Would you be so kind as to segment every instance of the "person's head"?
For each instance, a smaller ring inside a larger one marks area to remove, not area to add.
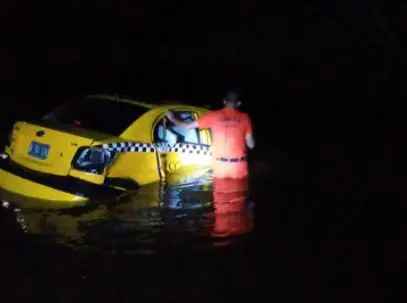
[[[241,102],[239,94],[237,91],[232,90],[228,92],[227,93],[223,101],[225,107],[238,108],[241,104]]]

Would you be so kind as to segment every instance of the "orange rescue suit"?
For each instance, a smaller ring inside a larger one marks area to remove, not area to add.
[[[228,237],[236,235],[241,235],[249,233],[253,230],[254,227],[252,214],[248,206],[248,178],[240,179],[222,179],[214,178],[213,190],[214,198],[214,212],[215,218],[214,227],[212,235],[218,237]]]
[[[212,139],[213,174],[214,178],[227,178],[240,179],[248,176],[248,165],[246,157],[246,145],[245,136],[252,133],[252,125],[249,115],[232,108],[223,108],[223,109],[206,113],[197,121],[199,128],[206,129],[211,129]]]

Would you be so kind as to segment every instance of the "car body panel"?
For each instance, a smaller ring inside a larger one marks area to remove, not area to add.
[[[110,191],[115,194],[159,181],[175,173],[199,173],[209,168],[211,160],[210,152],[204,154],[196,151],[196,147],[210,148],[211,136],[209,130],[193,130],[196,134],[192,133],[190,138],[195,138],[195,143],[178,143],[179,138],[188,138],[180,136],[168,127],[165,113],[170,110],[177,114],[185,115],[191,119],[198,119],[209,109],[182,104],[153,104],[105,95],[93,95],[92,98],[99,98],[113,102],[121,102],[142,107],[146,110],[140,115],[117,136],[86,129],[76,126],[47,120],[33,121],[17,121],[14,125],[9,146],[5,146],[5,152],[10,157],[0,163],[0,175],[4,180],[0,180],[0,188],[10,192],[35,198],[59,201],[83,201],[87,199],[92,199],[93,195],[87,195],[96,190],[96,197],[100,197],[98,186],[103,194]],[[148,144],[155,148],[126,151],[119,150],[112,161],[98,173],[86,171],[71,165],[79,148],[100,148],[104,146],[123,143]],[[30,149],[37,151],[36,156],[29,155],[30,145],[33,141],[49,146],[48,154],[42,153],[44,157],[40,157],[41,146],[36,149]],[[79,185],[82,191],[87,185],[86,194],[75,194],[74,187]],[[158,127],[164,134],[165,140],[156,137]],[[172,143],[168,143],[166,134],[171,132]],[[105,123],[115,123],[107,118]],[[173,148],[181,144],[184,148]],[[164,141],[167,147],[162,147]]]
[[[12,141],[10,157],[14,161],[28,168],[46,173],[51,173],[56,175],[65,176],[69,174],[72,159],[77,150],[77,146],[82,146],[91,145],[94,140],[91,136],[76,134],[72,132],[58,130],[50,127],[43,127],[33,123],[23,122],[16,122],[12,137]],[[43,159],[29,155],[30,145],[34,142],[49,146],[48,155]],[[40,132],[45,134],[41,137],[35,134]]]
[[[107,176],[112,178],[116,178],[131,179],[136,181],[139,185],[143,185],[154,182],[158,181],[160,178],[159,164],[157,162],[157,153],[130,153],[124,153],[118,157],[114,164],[108,169]]]
[[[4,169],[0,169],[0,186],[2,190],[1,198],[6,201],[10,200],[8,193],[15,193],[22,196],[29,197],[34,197],[33,194],[34,192],[36,197],[43,197],[47,200],[54,201],[57,205],[60,201],[64,202],[69,201],[73,204],[81,203],[87,200],[87,198],[71,193],[61,190],[56,189],[48,185],[43,184],[32,181],[9,172]],[[16,198],[15,196],[11,198],[14,202]]]

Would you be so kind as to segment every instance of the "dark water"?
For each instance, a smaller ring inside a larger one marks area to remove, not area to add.
[[[396,166],[397,156],[396,147],[388,145],[378,148],[368,145],[355,144],[350,148],[342,145],[278,147],[251,159],[251,176],[248,193],[238,190],[214,194],[214,187],[210,177],[166,187],[156,184],[122,197],[116,201],[97,201],[88,205],[67,209],[24,209],[16,216],[9,210],[2,209],[2,294],[3,301],[22,299],[51,299],[66,302],[91,299],[171,302],[175,301],[220,302],[243,299],[260,301],[296,302],[308,300],[324,302],[404,302],[405,260],[406,208],[399,194],[404,192],[400,166]],[[215,212],[217,200],[223,208],[221,213]],[[28,235],[20,229],[21,222],[27,226]]]
[[[109,253],[142,254],[155,254],[168,250],[181,251],[186,248],[197,250],[238,243],[238,236],[251,233],[253,224],[253,204],[248,199],[247,182],[228,180],[213,181],[209,172],[198,177],[185,179],[177,184],[170,184],[159,182],[145,186],[136,191],[130,191],[119,197],[87,202],[69,207],[50,202],[35,201],[30,199],[16,203],[3,201],[3,208],[16,219],[17,226],[27,236],[40,243],[49,242],[57,243],[78,250],[102,250]]]

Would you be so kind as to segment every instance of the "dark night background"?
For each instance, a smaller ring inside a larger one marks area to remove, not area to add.
[[[322,196],[338,197],[337,193],[319,193],[317,182],[322,182],[314,163],[337,170],[345,156],[353,168],[347,177],[330,175],[332,188],[338,188],[337,179],[363,180],[343,196],[367,187],[367,192],[362,195],[383,199],[373,208],[384,216],[371,219],[382,227],[386,216],[401,214],[402,207],[389,210],[393,200],[385,198],[384,193],[401,190],[403,182],[395,181],[400,173],[399,139],[403,133],[401,127],[401,110],[405,96],[406,62],[407,6],[401,2],[369,1],[324,1],[305,4],[293,1],[238,3],[221,2],[216,4],[188,2],[114,1],[87,2],[83,1],[36,1],[32,2],[2,1],[0,7],[2,29],[0,54],[1,132],[5,137],[16,118],[27,118],[44,113],[66,97],[92,93],[113,93],[145,100],[181,100],[188,103],[221,105],[221,98],[228,88],[239,87],[243,92],[244,109],[251,114],[258,146],[252,155],[266,166],[271,164],[273,155],[292,160],[285,168],[300,171],[295,174],[305,180],[301,188],[316,200]],[[397,262],[404,259],[397,235],[402,235],[402,226],[387,229],[388,233],[373,223],[377,228],[371,238],[381,242],[372,246],[391,245],[380,249],[381,271],[389,273],[387,266],[402,269]],[[295,211],[314,218],[316,212],[336,213],[324,203],[335,203],[328,199],[314,205],[313,212],[297,205]],[[276,226],[263,215],[263,231],[267,235],[266,226]],[[293,195],[300,196],[299,189],[288,190]],[[305,271],[307,266],[297,260],[298,267]],[[268,204],[266,194],[261,201]],[[379,194],[372,189],[384,189]],[[395,258],[391,249],[398,251]],[[371,294],[370,301],[378,298]],[[369,280],[367,275],[360,278]]]
[[[102,1],[96,3],[75,1],[61,3],[44,1],[23,5],[13,1],[3,1],[1,11],[2,27],[1,68],[2,104],[8,104],[2,111],[5,117],[15,117],[16,109],[28,111],[58,102],[62,97],[93,92],[109,92],[132,96],[141,99],[175,99],[193,103],[218,104],[225,90],[231,87],[238,87],[244,90],[245,109],[253,115],[257,131],[270,133],[272,141],[285,141],[318,136],[318,140],[334,140],[339,135],[358,136],[358,140],[367,140],[369,134],[375,138],[384,134],[371,132],[372,128],[378,130],[395,125],[399,113],[398,104],[402,98],[405,23],[404,6],[370,2],[331,4],[317,3],[305,5],[294,2],[270,4],[263,3],[206,5],[173,3],[152,5],[146,2]]]

